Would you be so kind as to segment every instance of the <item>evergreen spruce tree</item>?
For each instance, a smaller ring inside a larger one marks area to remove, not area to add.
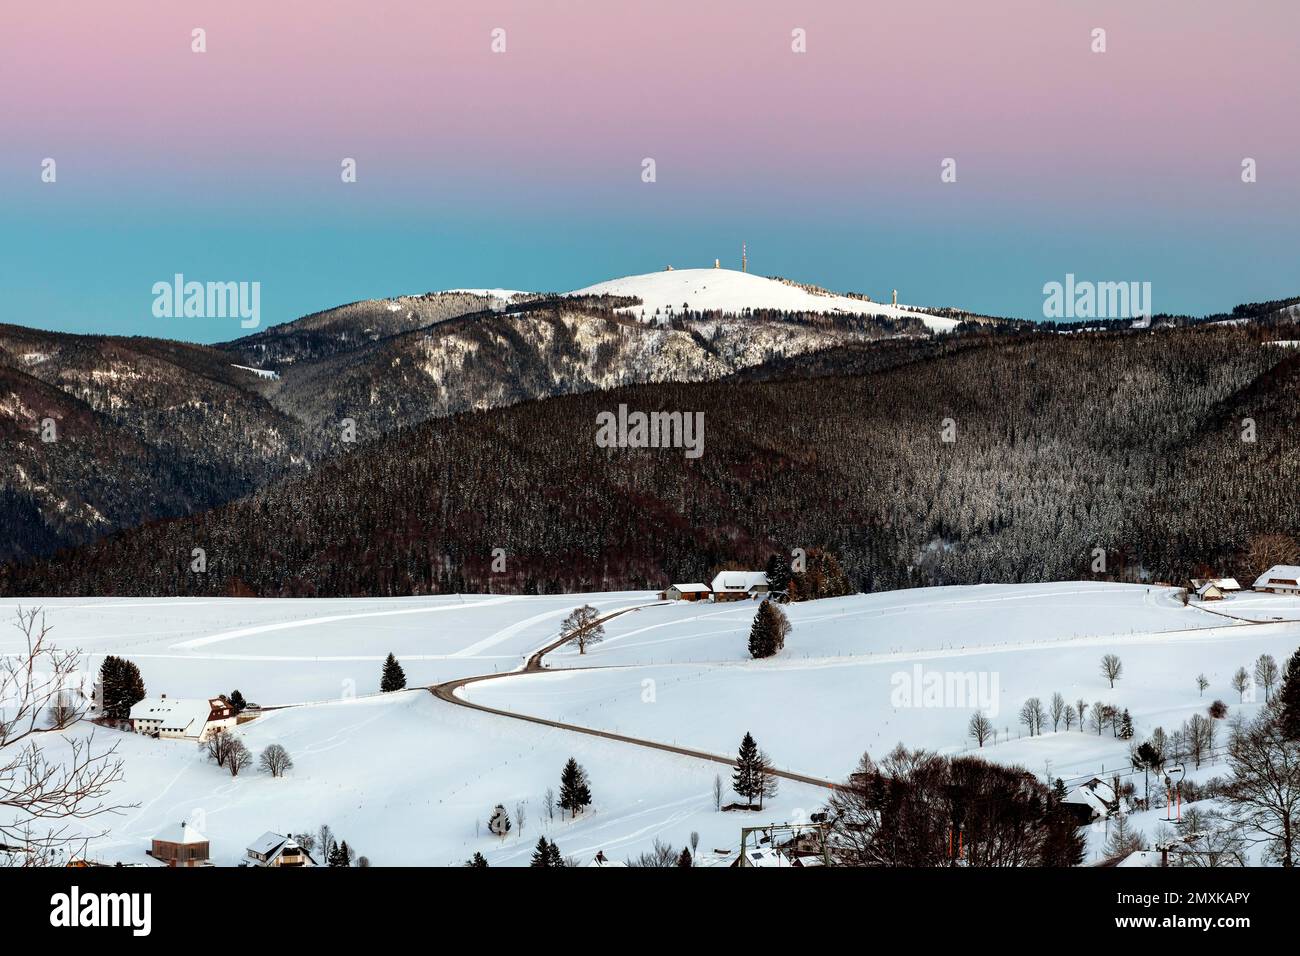
[[[733,780],[733,790],[739,795],[746,798],[748,805],[752,805],[754,797],[759,796],[762,790],[762,769],[760,765],[760,752],[754,739],[748,731],[742,740],[738,753],[738,759],[734,769]]]
[[[241,692],[237,689],[234,689],[227,699],[237,715],[241,713],[247,708],[247,703]]]
[[[1279,691],[1274,699],[1278,708],[1280,728],[1285,738],[1293,741],[1300,740],[1300,648],[1288,659]]]
[[[548,840],[543,836],[539,838],[531,859],[530,866],[536,868],[548,868],[552,866],[550,850],[551,846]]]
[[[1132,739],[1134,735],[1134,730],[1132,720],[1129,712],[1126,707],[1122,714],[1118,736],[1122,739]]]
[[[1068,794],[1067,790],[1062,779],[1056,778],[1052,788],[1051,801],[1054,806],[1058,806],[1063,803]]]
[[[774,601],[765,600],[759,606],[752,623],[749,638],[749,651],[752,658],[759,659],[769,657],[777,653],[783,648],[790,626],[785,614]]]
[[[110,655],[105,658],[100,670],[101,700],[104,716],[114,720],[124,720],[129,719],[131,708],[145,697],[145,686],[137,665],[130,661]]]
[[[400,664],[392,653],[389,653],[384,663],[383,668],[380,689],[385,693],[400,690],[406,688],[406,680],[404,672]]]
[[[548,866],[555,868],[564,868],[566,864],[556,843],[551,841],[547,850]]]
[[[693,864],[689,848],[685,847],[684,846],[678,858],[677,865],[680,868],[690,868]]]
[[[588,781],[585,770],[571,757],[566,763],[562,772],[558,806],[563,810],[569,810],[571,817],[590,804],[592,800]]]
[[[489,865],[485,858],[480,852],[477,852],[463,865],[468,868],[488,868]]]
[[[766,566],[766,572],[770,591],[785,591],[789,585],[791,573],[790,565],[779,555],[773,554],[769,559]]]

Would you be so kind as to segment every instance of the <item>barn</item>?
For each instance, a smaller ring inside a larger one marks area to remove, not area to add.
[[[662,593],[661,599],[668,600],[679,600],[692,601],[707,600],[710,594],[710,588],[704,583],[696,582],[692,583],[678,583],[672,585]]]

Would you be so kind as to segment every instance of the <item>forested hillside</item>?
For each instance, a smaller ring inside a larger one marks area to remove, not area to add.
[[[1089,334],[991,334],[938,343],[889,343],[886,361],[859,348],[832,350],[717,382],[639,386],[551,399],[435,420],[359,446],[306,475],[283,480],[211,513],[127,532],[60,559],[6,570],[5,593],[335,595],[659,587],[671,580],[697,580],[725,561],[761,566],[769,555],[795,547],[832,549],[859,587],[869,590],[918,585],[1091,577],[1097,548],[1106,554],[1105,578],[1178,580],[1207,566],[1249,578],[1264,542],[1283,549],[1299,527],[1300,352],[1262,339],[1300,335],[1247,325]],[[596,415],[624,403],[632,409],[705,413],[705,454],[692,460],[679,449],[600,448],[595,444]],[[207,573],[188,571],[195,547],[207,551]],[[505,549],[506,572],[491,574],[492,550]],[[1242,441],[1244,418],[1255,419],[1255,441]]]

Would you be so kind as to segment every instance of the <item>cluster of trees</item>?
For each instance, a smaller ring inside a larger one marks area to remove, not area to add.
[[[344,840],[338,840],[329,824],[322,824],[315,833],[304,832],[293,835],[293,839],[316,860],[317,864],[333,867],[370,867],[370,861],[366,856],[360,855]]]
[[[568,865],[555,842],[548,841],[546,837],[542,835],[539,839],[529,865],[535,868],[549,868],[564,867]]]
[[[770,556],[765,567],[771,591],[784,592],[790,602],[839,596],[856,593],[856,588],[834,554],[819,548],[815,548],[789,563],[777,555]]]
[[[791,628],[788,618],[773,600],[764,600],[760,604],[752,622],[748,642],[748,649],[752,658],[759,659],[773,656],[781,651]]]
[[[228,771],[232,777],[237,777],[241,771],[252,765],[253,755],[239,735],[226,728],[216,728],[210,732],[205,742],[200,745],[202,749],[211,760]],[[283,777],[285,773],[293,768],[293,761],[286,748],[276,742],[265,747],[258,758],[259,768],[274,778]]]
[[[968,866],[1075,866],[1083,860],[1085,842],[1078,827],[1061,805],[1059,796],[1022,768],[1001,766],[972,756],[948,757],[922,750],[911,751],[899,746],[878,763],[865,753],[855,772],[835,792],[830,801],[832,824],[830,843],[833,856],[843,865],[909,867]]]

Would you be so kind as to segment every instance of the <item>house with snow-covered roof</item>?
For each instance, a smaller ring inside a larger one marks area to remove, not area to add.
[[[1252,586],[1254,590],[1272,593],[1287,594],[1295,594],[1300,593],[1300,566],[1288,565],[1275,565],[1259,576]]]
[[[1191,578],[1191,590],[1196,593],[1208,585],[1214,585],[1221,593],[1226,594],[1242,590],[1241,586],[1234,577],[1211,577],[1209,578]]]
[[[237,716],[232,705],[222,697],[202,699],[169,698],[164,694],[158,698],[145,698],[134,705],[130,712],[131,728],[138,734],[163,738],[193,739],[201,743],[207,740],[214,730],[232,728],[237,722]]]
[[[171,867],[196,867],[210,865],[209,860],[210,851],[208,838],[196,828],[183,821],[168,827],[153,837],[148,855],[157,861]]]
[[[246,851],[246,858],[241,862],[241,866],[264,868],[311,867],[317,865],[311,854],[291,837],[268,831],[260,836]]]
[[[1095,777],[1072,789],[1062,801],[1063,807],[1083,823],[1108,817],[1115,803],[1115,792],[1113,786]]]
[[[692,583],[675,583],[663,592],[662,599],[667,600],[680,600],[691,601],[706,600],[711,593],[709,586],[703,583],[694,582]]]
[[[769,585],[766,573],[762,571],[749,571],[723,570],[716,575],[710,585],[714,601],[723,601],[742,600],[766,595],[769,589]]]

